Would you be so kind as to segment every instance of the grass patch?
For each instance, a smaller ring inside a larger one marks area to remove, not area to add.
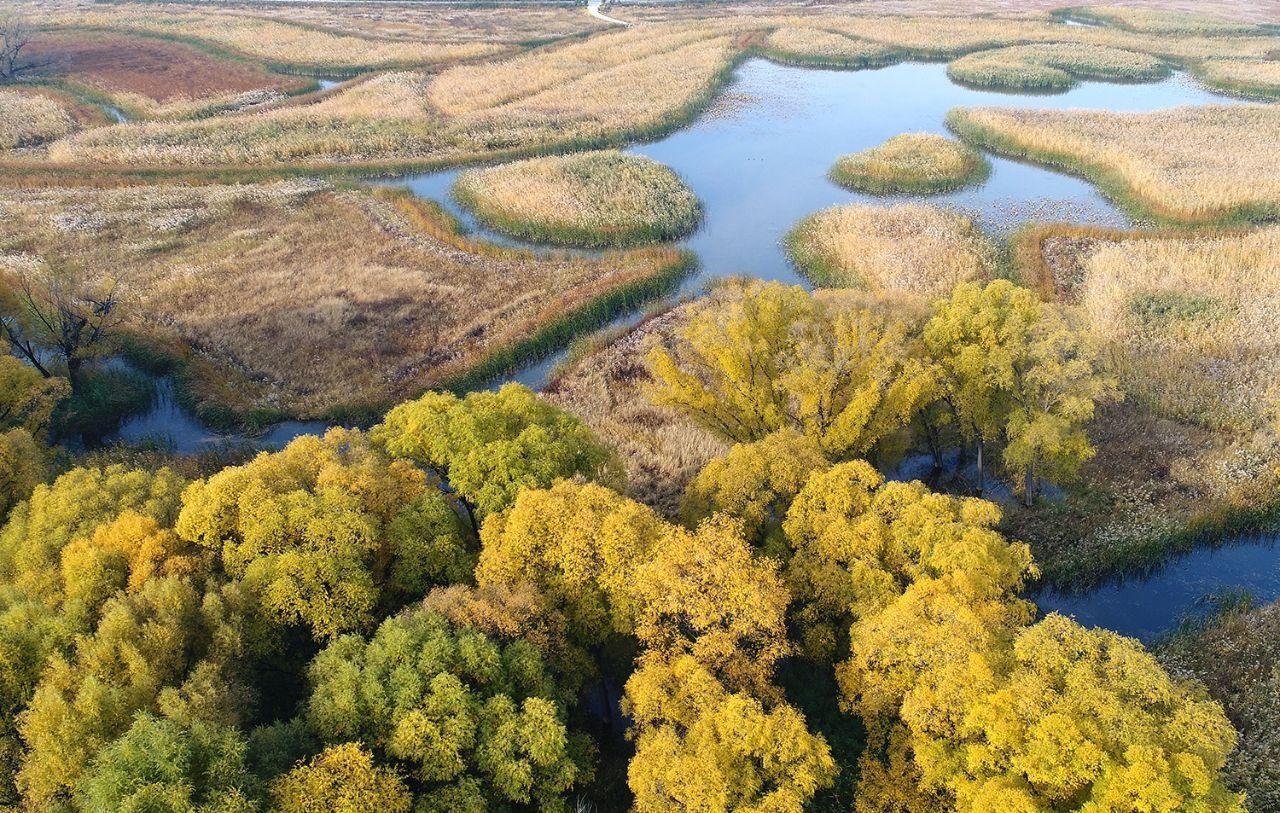
[[[65,106],[50,96],[29,89],[15,90],[0,90],[0,151],[36,146],[71,133],[76,127],[75,120]]]
[[[1094,6],[1059,9],[1052,13],[1062,18],[1149,34],[1215,36],[1240,35],[1254,35],[1266,33],[1265,27],[1209,15],[1178,11],[1130,6]]]
[[[673,240],[692,232],[701,217],[701,207],[695,195],[674,172],[661,163],[639,156],[603,151],[533,159],[462,172],[452,190],[456,198],[486,224],[507,234],[541,243],[593,247],[617,247]]]
[[[990,171],[989,163],[975,150],[961,143],[933,134],[919,133],[895,136],[878,146],[839,158],[830,171],[831,180],[842,187],[874,194],[929,194],[949,191],[982,181]]]
[[[956,212],[920,204],[904,204],[892,206],[850,205],[829,208],[803,219],[786,237],[787,250],[795,266],[818,286],[836,288],[860,287],[873,290],[942,296],[959,283],[990,278],[995,264],[996,249],[971,219]]]
[[[1062,92],[1071,88],[1081,79],[1136,82],[1157,80],[1168,76],[1171,68],[1161,59],[1152,55],[1103,46],[1072,43],[1053,43],[1049,44],[1022,45],[973,53],[959,58],[948,65],[948,75],[953,81],[974,87],[1036,92]]]
[[[1266,60],[1210,60],[1198,64],[1194,71],[1196,77],[1203,83],[1211,88],[1231,94],[1267,100],[1280,100],[1280,61]]]
[[[948,113],[947,125],[969,143],[1000,153],[1058,167],[1088,178],[1109,196],[1136,214],[1175,222],[1208,223],[1274,219],[1280,215],[1280,179],[1275,173],[1277,142],[1273,135],[1280,127],[1280,107],[1261,105],[1186,107],[1147,113],[1116,113],[1082,110],[1014,110],[995,108],[960,108]]]
[[[86,371],[72,394],[57,407],[53,419],[54,436],[66,439],[81,438],[90,443],[96,442],[116,430],[126,417],[148,409],[155,395],[154,379],[142,372],[120,367],[100,367]]]
[[[907,56],[901,49],[823,29],[798,26],[783,26],[769,33],[760,49],[763,55],[776,62],[804,66],[856,69],[886,66],[901,61]]]

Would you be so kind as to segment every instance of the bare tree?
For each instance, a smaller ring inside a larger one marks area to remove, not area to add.
[[[34,36],[35,29],[28,19],[15,11],[0,12],[0,83],[12,82],[27,74],[46,66],[46,62],[33,61],[29,57],[28,49]]]
[[[119,321],[118,281],[110,280],[97,284],[86,283],[71,269],[57,268],[34,272],[23,272],[12,277],[9,294],[0,311],[0,327],[16,352],[27,360],[47,378],[53,375],[49,363],[50,356],[62,359],[73,387],[78,385],[83,364],[100,353],[111,330]]]

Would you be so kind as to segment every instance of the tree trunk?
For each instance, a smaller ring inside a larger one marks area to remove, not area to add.
[[[1026,507],[1032,507],[1035,495],[1035,467],[1033,462],[1026,468],[1024,487],[1024,503]]]
[[[984,458],[984,442],[980,434],[976,445],[977,467],[977,494],[980,498],[983,494],[985,485]]]
[[[66,356],[66,363],[68,372],[68,376],[73,389],[77,389],[82,382],[82,372],[83,360],[73,354]]]

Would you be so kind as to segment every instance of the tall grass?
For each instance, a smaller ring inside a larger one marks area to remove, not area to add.
[[[1097,6],[1059,9],[1055,14],[1070,19],[1112,26],[1131,31],[1155,34],[1183,34],[1209,36],[1216,36],[1264,33],[1264,29],[1257,25],[1203,14],[1137,6]]]
[[[840,157],[830,171],[831,180],[844,187],[874,194],[892,194],[896,193],[927,194],[949,191],[981,181],[989,171],[989,165],[980,153],[964,144],[934,134],[918,133],[895,136],[878,146]]]
[[[860,287],[876,291],[894,291],[934,296],[946,293],[959,283],[990,278],[995,262],[995,248],[971,219],[952,211],[920,204],[903,204],[892,206],[847,205],[829,208],[803,219],[786,238],[788,251],[797,268],[819,286],[839,288]]]
[[[1209,60],[1198,65],[1195,74],[1202,82],[1212,88],[1234,94],[1265,99],[1280,99],[1280,61],[1266,60]]]
[[[1160,57],[1106,46],[1071,43],[1052,43],[1014,46],[969,54],[954,61],[948,66],[948,76],[960,83],[979,87],[1042,92],[1064,91],[1074,86],[1079,79],[1097,79],[1119,81],[1149,81],[1167,77],[1170,72],[1169,67]]]
[[[50,141],[73,131],[75,123],[67,109],[52,98],[37,93],[0,90],[0,150],[7,150],[38,145]]]
[[[1275,134],[1280,131],[1280,107],[1261,105],[1180,107],[1151,113],[1116,113],[1081,110],[1044,111],[985,108],[952,110],[947,119],[948,126],[968,142],[994,151],[1068,169],[1095,181],[1103,191],[1138,213],[1174,221],[1199,222],[1264,219],[1280,214],[1280,155]]]
[[[796,25],[787,25],[770,32],[764,42],[762,50],[767,57],[780,63],[824,67],[857,68],[879,67],[900,61],[905,55],[902,51],[893,47],[819,28]]]
[[[671,169],[651,159],[610,151],[531,159],[492,167],[469,170],[459,176],[452,193],[487,224],[511,235],[544,243],[593,247],[615,247],[673,240],[695,229],[701,212],[696,196]]]

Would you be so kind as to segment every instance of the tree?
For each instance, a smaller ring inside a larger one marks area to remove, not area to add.
[[[869,310],[849,310],[825,303],[800,289],[773,283],[744,285],[696,309],[673,352],[655,347],[648,359],[655,382],[649,393],[656,404],[674,407],[726,439],[737,442],[755,442],[783,428],[793,428],[814,440],[828,457],[836,459],[867,455],[881,439],[904,428],[918,409],[932,398],[934,383],[931,371],[908,353],[905,327]]]
[[[696,659],[688,655],[671,658],[647,656],[627,683],[624,708],[633,717],[636,752],[628,768],[628,782],[635,796],[634,810],[640,813],[665,813],[669,811],[775,811],[779,813],[801,813],[817,791],[831,784],[837,771],[825,739],[808,731],[802,714],[784,703],[768,708],[751,694],[730,692]]]
[[[691,526],[718,512],[741,520],[748,537],[757,544],[764,542],[780,527],[787,509],[812,472],[825,469],[829,464],[814,441],[792,429],[783,429],[753,443],[737,443],[724,455],[710,461],[689,484],[685,492],[682,512],[685,522]]]
[[[105,468],[76,468],[62,475],[50,485],[37,486],[28,500],[15,506],[0,534],[0,577],[36,597],[44,598],[56,604],[62,601],[61,557],[63,549],[76,538],[89,535],[100,525],[110,521],[127,511],[155,520],[157,527],[171,527],[178,510],[185,481],[167,467],[149,472],[112,464]]]
[[[468,579],[474,558],[466,547],[455,516],[439,491],[429,485],[423,473],[407,461],[386,459],[359,431],[332,429],[324,437],[300,436],[280,452],[260,455],[246,465],[230,467],[187,488],[175,528],[180,536],[220,554],[223,568],[257,596],[266,615],[280,625],[303,625],[318,641],[367,626],[378,613],[386,613],[425,593],[432,585]]]
[[[524,490],[509,510],[488,518],[481,534],[482,548],[475,576],[480,586],[532,584],[544,595],[552,607],[564,613],[574,638],[585,645],[600,645],[611,633],[630,634],[635,630],[638,609],[629,587],[641,564],[651,558],[668,525],[649,508],[599,485],[562,481],[545,490]]]
[[[426,610],[417,610],[385,620],[370,642],[352,634],[336,639],[317,656],[309,670],[312,693],[306,715],[313,729],[327,742],[364,741],[383,754],[408,764],[429,798],[450,803],[442,809],[486,810],[509,804],[531,804],[544,811],[559,808],[563,794],[584,777],[577,744],[566,728],[542,654],[535,646],[520,639],[504,645],[473,629],[456,629],[441,616]]]
[[[1096,404],[1118,395],[1114,380],[1098,373],[1095,352],[1068,326],[1057,309],[1039,300],[1033,292],[999,279],[984,287],[971,283],[957,286],[949,299],[939,301],[923,335],[924,345],[940,371],[941,388],[963,435],[977,446],[980,494],[982,489],[985,444],[1003,439],[1006,466],[1025,475],[1025,496],[1029,503],[1034,496],[1036,465],[1056,475],[1068,475],[1093,454],[1082,426],[1091,418]]]
[[[82,813],[126,813],[152,811],[171,813],[253,813],[258,810],[255,783],[246,766],[246,742],[235,728],[197,722],[189,726],[144,713],[137,716],[128,731],[97,754],[78,785],[75,798]]]
[[[282,813],[367,813],[374,810],[384,813],[408,813],[413,800],[403,780],[394,770],[375,765],[372,755],[355,743],[344,743],[329,748],[309,762],[294,769],[276,782],[272,789],[274,809]]]
[[[13,507],[30,496],[36,487],[51,477],[49,449],[35,439],[27,429],[16,428],[0,434],[0,523],[4,520]]]
[[[14,81],[22,76],[50,64],[45,61],[31,60],[26,53],[34,36],[34,28],[28,19],[15,11],[0,12],[0,84]]]
[[[496,392],[473,392],[460,399],[450,393],[430,392],[419,399],[396,406],[372,432],[372,438],[392,455],[433,467],[442,474],[474,515],[473,524],[511,505],[522,488],[547,488],[559,479],[581,478],[610,485],[621,485],[621,469],[614,455],[600,445],[581,421],[550,404],[522,385],[508,383]]]
[[[58,403],[70,393],[70,386],[66,379],[45,377],[39,370],[11,356],[0,356],[0,429],[23,428],[35,436],[40,436],[48,429],[53,412]]]
[[[918,579],[946,577],[977,598],[1011,599],[1034,573],[1028,546],[1008,542],[994,528],[1001,518],[994,503],[933,493],[920,483],[886,482],[868,463],[854,461],[814,474],[794,501],[783,526],[794,553],[786,574],[796,603],[795,616],[807,652],[817,659],[827,659],[841,651],[843,634],[851,623],[883,611],[902,595],[909,585]]]
[[[0,326],[12,347],[45,377],[54,377],[45,360],[48,350],[61,359],[73,387],[79,385],[84,364],[102,352],[112,331],[120,321],[118,282],[114,279],[88,279],[76,268],[62,266],[17,273],[11,280],[11,288],[0,308]]]

